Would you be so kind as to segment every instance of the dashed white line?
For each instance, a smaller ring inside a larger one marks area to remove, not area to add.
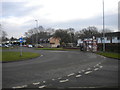
[[[58,81],[61,82],[61,83],[69,81],[69,79],[64,79],[66,80],[62,80]]]
[[[61,79],[61,77],[57,78],[60,79]]]
[[[55,81],[55,79],[51,79],[54,81]]]
[[[100,66],[101,69],[103,66]]]
[[[33,85],[37,85],[41,83],[39,82],[35,82],[37,83],[33,83]]]
[[[41,57],[43,56],[42,54]]]
[[[76,78],[83,76],[81,75],[76,75]]]
[[[88,71],[83,74],[88,74],[92,72],[93,71]]]
[[[45,85],[41,85],[43,86],[39,86],[39,88],[43,88],[47,86]]]
[[[86,69],[89,70],[90,70],[90,68]]]
[[[85,70],[82,70],[83,73]]]
[[[43,81],[43,83],[46,83],[46,81]]]
[[[27,87],[27,85],[23,85],[21,86],[11,87],[15,89],[16,87],[16,89],[19,88],[23,88]]]
[[[75,75],[75,73],[70,73],[72,74],[66,75],[69,77]]]
[[[96,71],[100,69],[98,68],[93,69]]]
[[[99,64],[95,65],[98,66],[99,66]]]

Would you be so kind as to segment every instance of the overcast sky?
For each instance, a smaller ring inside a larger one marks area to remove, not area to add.
[[[102,14],[103,0],[4,0],[0,1],[0,6],[2,3],[2,6],[0,10],[1,13],[2,11],[2,21],[3,29],[8,33],[8,37],[13,37],[11,36],[18,38],[24,35],[24,33],[30,29],[35,27],[36,25],[35,19],[36,20],[38,20],[39,24],[46,28],[50,28],[49,27],[57,29],[60,28],[73,28],[76,30],[80,30],[89,26],[96,26],[100,31],[102,28]],[[120,0],[104,0],[105,10],[105,28],[108,28],[114,31],[117,31],[118,29],[118,1]]]

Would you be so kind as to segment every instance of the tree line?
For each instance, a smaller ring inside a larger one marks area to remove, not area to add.
[[[94,26],[90,26],[86,28],[82,28],[84,29],[77,31],[73,28],[64,29],[60,29],[48,28],[47,29],[42,26],[37,27],[39,28],[34,28],[29,30],[26,32],[25,33],[26,39],[28,44],[29,43],[33,43],[31,44],[40,43],[45,43],[49,42],[49,38],[51,37],[58,38],[62,39],[60,41],[61,45],[63,42],[64,44],[71,43],[77,43],[77,40],[80,38],[87,38],[85,37],[89,38],[88,37],[90,38],[98,34],[102,34],[102,30],[101,32],[97,30],[99,29],[98,28]],[[107,32],[111,32],[112,31],[108,29],[104,30]]]

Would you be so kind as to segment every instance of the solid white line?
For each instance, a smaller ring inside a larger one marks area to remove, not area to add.
[[[58,81],[61,82],[61,83],[69,81],[68,79],[64,79],[66,80],[62,80]]]
[[[76,73],[72,73],[66,76],[68,76],[69,77],[74,75]]]
[[[39,86],[39,88],[43,88],[47,86],[45,85],[41,85],[43,86]]]

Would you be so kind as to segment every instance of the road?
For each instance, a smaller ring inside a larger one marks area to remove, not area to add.
[[[25,51],[32,52],[36,52],[41,54],[41,56],[36,58],[24,61],[15,62],[7,63],[3,63],[2,66],[2,80],[3,88],[44,88],[42,87],[51,88],[92,88],[111,87],[117,87],[118,85],[118,61],[120,60],[108,58],[98,55],[97,55],[94,53],[87,52],[73,51],[60,51],[36,50],[28,48],[24,48],[23,50]],[[18,51],[17,48],[16,50],[12,50],[14,51]]]

